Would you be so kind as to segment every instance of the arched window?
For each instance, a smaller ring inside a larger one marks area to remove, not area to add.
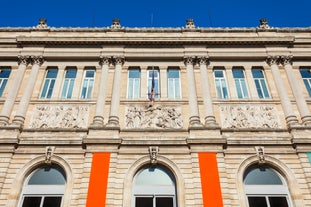
[[[244,174],[244,186],[248,202],[248,207],[292,207],[289,192],[286,184],[284,180],[280,174],[273,169],[267,166],[252,166],[248,168]]]
[[[165,168],[160,166],[154,167],[146,167],[140,170],[136,175],[133,182],[133,193],[132,206],[135,207],[177,207],[176,194],[176,188],[175,179],[172,173]]]
[[[66,177],[64,171],[59,167],[55,165],[50,166],[46,166],[40,167],[35,170],[29,175],[24,184],[20,200],[19,207],[61,207],[62,200],[65,190],[66,181]]]

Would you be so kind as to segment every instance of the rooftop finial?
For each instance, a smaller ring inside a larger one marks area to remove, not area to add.
[[[41,18],[40,17],[39,22],[37,26],[37,28],[47,28],[47,22],[46,18]]]
[[[260,24],[259,28],[264,29],[269,29],[270,27],[268,24],[268,22],[266,18],[262,18],[261,20],[260,18]]]
[[[120,23],[120,19],[116,18],[114,18],[112,22],[111,28],[114,29],[120,29],[121,27]]]
[[[195,28],[194,21],[192,18],[190,18],[186,20],[186,27],[187,29],[191,29]]]

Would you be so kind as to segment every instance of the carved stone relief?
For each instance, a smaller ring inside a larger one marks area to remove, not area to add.
[[[278,114],[277,116],[277,111],[275,107],[271,105],[228,105],[220,107],[222,123],[222,128],[281,128],[280,124]]]
[[[87,127],[87,122],[89,114],[89,107],[85,105],[35,105],[32,118],[30,122],[30,127],[33,128],[83,128]]]
[[[161,105],[151,107],[141,106],[135,105],[137,106],[131,106],[126,109],[126,128],[147,128],[170,129],[175,129],[182,128],[183,124],[183,121],[181,117],[181,108],[174,106],[159,106]]]

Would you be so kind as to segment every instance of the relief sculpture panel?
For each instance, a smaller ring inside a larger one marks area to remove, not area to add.
[[[30,122],[30,127],[33,128],[87,128],[87,122],[89,114],[89,107],[85,105],[35,105],[34,107],[33,114],[32,118]]]
[[[281,127],[278,115],[277,110],[275,106],[269,105],[226,105],[226,106],[220,106],[222,125],[223,128],[279,128]]]
[[[181,108],[174,106],[159,106],[161,105],[149,107],[136,105],[137,106],[133,106],[127,107],[126,112],[126,128],[144,128],[167,129],[177,129],[183,127],[183,121],[181,115]]]

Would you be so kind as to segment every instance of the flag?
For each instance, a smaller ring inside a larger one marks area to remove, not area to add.
[[[155,83],[155,79],[154,75],[155,77],[154,70],[153,68],[152,75],[151,86],[149,100],[152,102],[154,102],[154,92]]]

